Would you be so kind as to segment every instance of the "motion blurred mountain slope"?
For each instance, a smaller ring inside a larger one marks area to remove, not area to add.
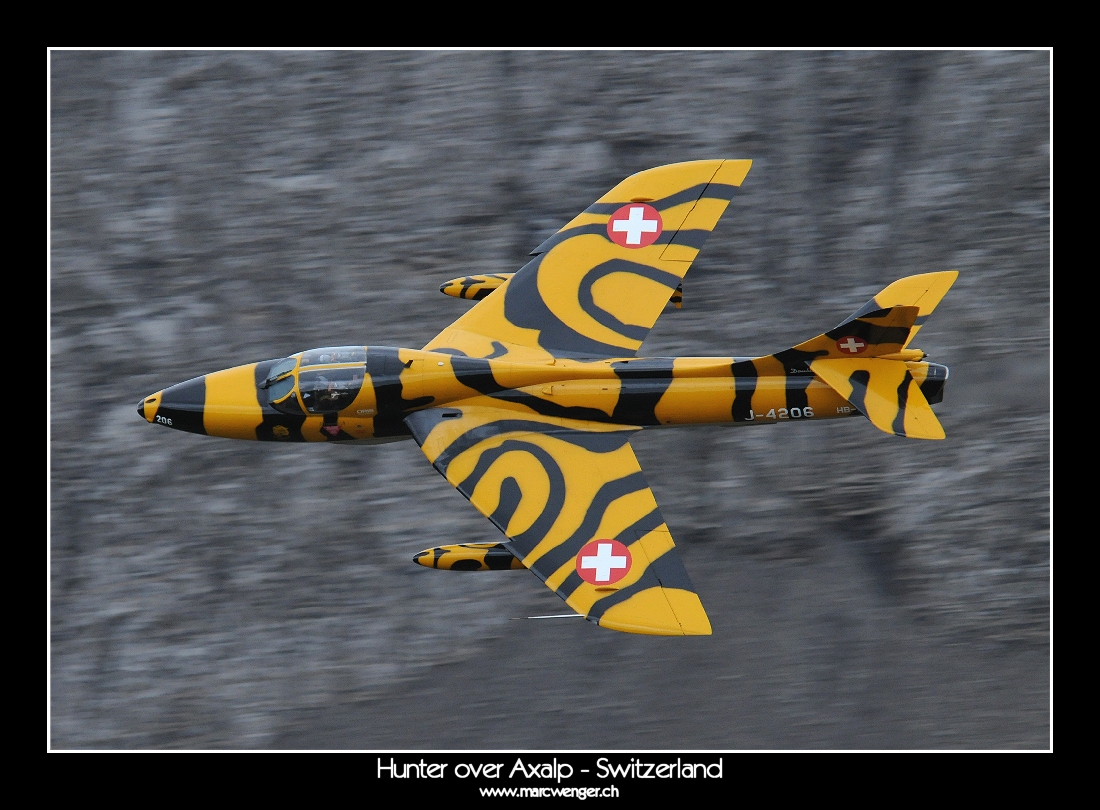
[[[654,654],[644,644],[575,640],[576,668],[600,674],[575,699],[622,737],[667,726],[674,708],[630,701],[618,680],[645,662],[662,683],[692,670],[699,702],[719,707],[675,743],[687,747],[841,747],[882,740],[906,697],[882,690],[889,711],[863,716],[851,709],[874,683],[902,682],[924,697],[914,745],[993,748],[1047,746],[1050,501],[1050,55],[1046,52],[52,52],[50,59],[50,394],[51,728],[54,747],[262,747],[292,738],[286,724],[323,722],[327,712],[430,683],[440,664],[464,665],[493,650],[493,676],[505,684],[532,675],[521,656],[542,630],[494,617],[558,611],[517,578],[449,578],[408,563],[427,544],[495,541],[499,536],[450,489],[432,483],[412,442],[376,449],[252,446],[145,432],[132,407],[141,394],[208,370],[341,342],[420,346],[469,305],[438,294],[439,283],[460,274],[516,271],[533,248],[621,178],[650,166],[727,154],[755,161],[736,208],[720,223],[684,284],[684,310],[666,313],[641,349],[646,355],[765,354],[804,339],[807,326],[828,328],[898,276],[958,268],[961,276],[919,345],[953,370],[941,417],[948,442],[906,443],[853,423],[775,438],[766,431],[645,433],[636,449],[704,600],[758,572],[752,647],[733,640]],[[577,743],[564,723],[529,732],[521,712],[504,712],[505,740],[548,747]],[[921,673],[936,666],[936,650],[948,650],[967,689]],[[786,607],[794,579],[815,609]],[[727,613],[728,638],[750,627]]]

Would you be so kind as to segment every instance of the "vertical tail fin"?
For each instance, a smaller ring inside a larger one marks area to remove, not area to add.
[[[928,372],[931,364],[919,363],[925,352],[907,348],[927,317],[937,306],[957,278],[957,270],[911,276],[895,281],[834,329],[772,356],[788,369],[807,367],[822,381],[838,392],[883,432],[911,438],[942,439],[946,436],[921,387],[922,382],[939,397],[947,372],[946,367],[936,366],[935,375]]]
[[[849,320],[862,317],[872,311],[901,306],[912,306],[918,308],[917,317],[903,346],[905,348],[922,326],[924,321],[935,309],[957,279],[959,271],[943,271],[907,277],[894,282],[878,294],[853,315]]]
[[[793,347],[794,351],[812,353],[815,358],[828,357],[888,357],[895,360],[921,360],[923,352],[906,348],[957,278],[958,271],[945,271],[912,276],[896,281],[883,290],[838,326],[819,336]]]

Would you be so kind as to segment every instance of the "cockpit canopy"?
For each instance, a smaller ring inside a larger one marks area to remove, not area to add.
[[[366,372],[367,351],[362,347],[329,347],[312,350],[275,362],[260,388],[267,390],[269,403],[275,408],[290,415],[335,413],[349,406],[361,392]]]
[[[367,354],[365,347],[337,347],[317,349],[302,353],[300,365],[303,369],[308,366],[355,363],[361,365],[366,364]]]

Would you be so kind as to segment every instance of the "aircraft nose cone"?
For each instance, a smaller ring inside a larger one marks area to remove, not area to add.
[[[163,391],[145,397],[137,404],[137,412],[144,420],[151,423],[158,411]]]
[[[206,397],[206,377],[198,377],[170,387],[144,401],[146,419],[168,427],[194,433],[205,434],[204,421],[204,405]]]
[[[137,404],[137,413],[146,421],[152,423],[159,412],[162,398],[163,392],[159,392],[145,397]]]

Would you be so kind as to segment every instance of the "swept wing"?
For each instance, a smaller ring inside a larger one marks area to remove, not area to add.
[[[482,358],[488,357],[545,362],[556,357],[594,358],[633,357],[678,286],[749,170],[750,160],[711,160],[673,164],[641,172],[624,180],[533,251],[534,258],[503,284],[427,344],[424,349]]]
[[[509,538],[506,547],[574,610],[604,627],[627,632],[661,635],[710,635],[710,622],[676,551],[672,538],[628,440],[634,427],[541,416],[479,405],[461,405],[417,411],[405,420],[428,459],[442,475]]]

